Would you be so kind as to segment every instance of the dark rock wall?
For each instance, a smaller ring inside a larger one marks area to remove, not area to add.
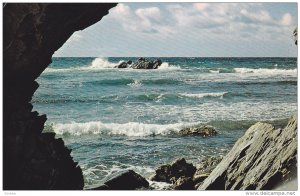
[[[107,15],[110,8],[116,6],[116,3],[79,4],[57,4],[59,3],[45,4],[9,3],[3,5],[3,75],[4,79],[3,84],[3,189],[8,190],[28,189],[35,190],[40,189],[44,190],[55,189],[71,190],[72,189],[82,189],[84,185],[83,180],[82,172],[79,166],[75,163],[70,155],[70,150],[65,147],[62,139],[55,139],[55,134],[51,133],[41,133],[43,129],[45,121],[47,120],[46,115],[40,115],[36,112],[32,111],[31,98],[39,85],[35,80],[51,62],[51,58],[54,52],[61,47],[74,31],[81,30],[101,20],[103,16]]]

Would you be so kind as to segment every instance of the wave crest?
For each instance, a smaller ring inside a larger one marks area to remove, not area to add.
[[[223,98],[224,95],[228,93],[229,92],[221,92],[217,93],[203,93],[193,94],[183,93],[179,94],[182,96],[189,97],[197,98],[210,97],[218,97]]]
[[[161,64],[162,65],[158,67],[158,70],[179,70],[182,69],[178,66],[168,64],[170,63],[164,62]]]
[[[92,122],[80,123],[75,122],[63,124],[64,123],[59,123],[52,125],[54,132],[59,135],[73,135],[78,136],[86,134],[95,134],[118,135],[123,135],[131,137],[141,137],[146,136],[163,135],[167,135],[173,133],[179,132],[182,128],[193,125],[195,124],[179,123],[162,125],[156,124],[147,124],[135,122],[130,122],[122,124],[114,123],[103,123],[100,121],[90,121]]]
[[[293,75],[297,74],[297,69],[269,69],[261,68],[257,69],[247,68],[234,68],[235,73],[251,73],[265,75]]]
[[[117,63],[112,63],[107,60],[108,59],[102,58],[97,58],[95,59],[94,59],[89,67],[91,69],[99,69],[112,68],[116,68],[116,66],[120,64],[120,63],[124,61],[121,61]]]

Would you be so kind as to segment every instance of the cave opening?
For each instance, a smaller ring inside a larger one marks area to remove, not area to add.
[[[162,6],[154,4],[141,4],[137,5],[121,4],[114,8],[115,4],[8,4],[4,10],[4,166],[4,188],[9,189],[76,189],[89,188],[103,183],[120,171],[133,170],[147,179],[156,190],[171,184],[156,184],[150,180],[157,167],[183,157],[195,165],[208,158],[219,158],[225,155],[246,129],[259,119],[268,120],[277,117],[276,123],[283,126],[291,111],[296,111],[295,90],[296,58],[223,58],[190,56],[184,53],[194,42],[201,46],[202,37],[185,28],[175,16],[181,31],[177,36],[170,29],[171,20],[160,22],[165,12],[183,13],[192,8],[194,12],[205,8],[204,4],[190,4],[171,6]],[[134,69],[130,66],[123,69],[116,67],[125,62],[129,64],[138,62],[140,57],[147,58],[143,62],[162,62],[157,69]],[[211,137],[202,137],[194,136],[189,131],[198,126],[208,131],[213,126],[219,133]],[[209,28],[204,24],[196,27],[206,34],[206,38],[217,35],[207,33]],[[257,82],[257,78],[264,84],[275,83],[271,89]],[[252,67],[250,61],[254,61],[265,68]],[[263,92],[271,93],[267,101],[261,96]],[[216,41],[211,38],[207,45]],[[175,53],[182,46],[181,53]],[[292,93],[286,96],[286,90]],[[286,85],[285,91],[280,87]],[[110,14],[104,17],[111,8]],[[165,44],[169,39],[171,44]],[[184,133],[192,135],[185,137]],[[246,67],[240,68],[241,63]],[[259,108],[259,112],[252,109]]]

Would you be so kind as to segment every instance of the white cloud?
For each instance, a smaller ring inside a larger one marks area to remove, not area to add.
[[[254,12],[250,12],[245,9],[242,9],[240,12],[241,15],[245,17],[254,22],[259,22],[272,23],[273,21],[272,17],[270,16],[269,12],[268,12],[265,10],[259,10]]]
[[[117,6],[110,11],[112,15],[121,16],[122,18],[127,16],[128,18],[131,14],[131,10],[130,7],[122,3],[119,3]]]
[[[151,7],[149,8],[141,8],[136,10],[135,13],[138,16],[142,19],[147,20],[152,19],[159,20],[161,17],[161,13],[159,8],[155,7]]]
[[[122,26],[126,30],[130,32],[145,33],[162,37],[173,36],[181,36],[188,32],[199,35],[209,34],[211,36],[216,36],[219,38],[225,37],[229,39],[243,38],[265,39],[266,36],[263,37],[257,33],[266,33],[271,34],[275,32],[283,31],[282,26],[290,26],[293,22],[291,14],[287,13],[282,16],[281,20],[275,19],[265,7],[263,3],[196,3],[184,4],[178,3],[166,4],[162,7],[157,7],[153,6],[140,8],[137,9],[131,8],[127,5],[120,3],[116,8],[112,9],[112,15]]]
[[[159,27],[159,26],[161,22],[161,12],[159,8],[157,7],[141,8],[134,10],[132,9],[128,6],[122,3],[119,3],[116,7],[111,10],[111,14],[114,19],[118,21],[122,25],[125,30],[130,31],[146,33],[156,33],[164,29],[164,27],[160,28]]]
[[[280,23],[281,24],[285,26],[287,26],[292,25],[293,21],[291,14],[287,13],[283,15],[281,20]]]
[[[194,3],[193,5],[197,10],[201,11],[205,10],[208,6],[209,8],[209,3]]]

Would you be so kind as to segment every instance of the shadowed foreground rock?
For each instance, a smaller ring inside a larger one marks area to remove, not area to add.
[[[118,173],[113,177],[109,180],[104,183],[104,185],[98,186],[100,187],[89,189],[92,190],[130,190],[143,189],[147,189],[149,188],[149,184],[147,180],[132,170],[129,170],[124,172]]]
[[[39,190],[60,189],[64,190],[81,189],[84,187],[82,172],[80,168],[70,155],[70,150],[65,147],[63,141],[55,138],[55,134],[42,133],[45,121],[47,119],[45,115],[40,115],[32,110],[31,98],[39,85],[35,80],[51,62],[51,58],[54,52],[61,47],[74,32],[85,28],[95,23],[108,13],[109,9],[117,5],[114,3],[85,4],[79,3],[74,4],[66,3],[4,3],[3,8],[3,117],[3,190]]]
[[[166,182],[170,183],[174,183],[181,177],[192,177],[196,171],[196,167],[195,167],[191,164],[187,163],[185,159],[184,158],[176,160],[176,161],[170,165],[163,165],[158,168],[155,172],[156,172],[154,176],[151,177],[151,180],[154,181]]]
[[[212,172],[199,187],[198,190],[269,190],[275,188],[280,183],[282,183],[296,177],[297,173],[297,115],[293,115],[284,129],[276,129],[270,124],[258,122],[247,130],[244,136],[237,141],[231,151],[225,156],[221,162]]]

